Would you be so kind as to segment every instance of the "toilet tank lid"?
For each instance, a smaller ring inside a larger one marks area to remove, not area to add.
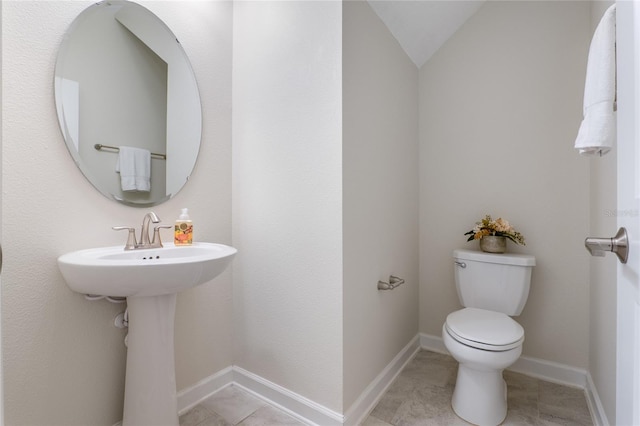
[[[490,253],[474,250],[457,249],[453,251],[453,257],[457,260],[465,260],[482,262],[524,266],[536,266],[535,256],[523,254],[507,253],[500,254]]]

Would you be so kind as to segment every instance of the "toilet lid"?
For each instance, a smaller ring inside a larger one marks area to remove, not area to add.
[[[497,351],[502,351],[511,349],[521,345],[524,339],[524,331],[522,326],[505,314],[497,312],[474,308],[466,308],[449,314],[446,321],[446,327],[450,335],[460,342],[469,346],[481,349]]]

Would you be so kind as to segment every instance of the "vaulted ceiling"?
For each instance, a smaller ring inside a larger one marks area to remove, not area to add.
[[[485,0],[367,0],[376,13],[386,25],[416,66],[421,67],[483,4]]]

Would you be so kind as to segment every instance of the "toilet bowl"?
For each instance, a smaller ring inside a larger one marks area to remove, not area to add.
[[[452,407],[457,415],[469,422],[478,425],[498,425],[505,419],[507,412],[507,398],[506,385],[502,376],[503,370],[513,364],[521,356],[524,331],[521,326],[505,314],[472,308],[465,308],[449,314],[443,328],[443,338],[445,346],[454,359],[459,362],[456,384],[452,399]]]
[[[524,328],[510,317],[519,315],[524,307],[529,293],[531,270],[535,263],[535,257],[527,255],[491,254],[467,250],[454,250],[454,258],[456,287],[461,302],[464,308],[450,313],[442,327],[442,335],[445,346],[451,355],[459,364],[457,379],[452,399],[452,407],[457,415],[468,422],[482,426],[498,425],[505,419],[507,412],[507,389],[502,374],[503,370],[517,361],[521,354],[524,340]]]

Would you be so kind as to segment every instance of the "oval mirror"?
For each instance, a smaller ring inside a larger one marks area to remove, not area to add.
[[[71,24],[60,47],[55,70],[55,100],[60,127],[69,152],[84,175],[100,192],[109,198],[128,205],[144,207],[156,205],[171,198],[185,185],[194,167],[200,147],[202,120],[200,98],[194,74],[185,52],[170,29],[150,11],[138,4],[126,1],[104,1],[86,8]]]

